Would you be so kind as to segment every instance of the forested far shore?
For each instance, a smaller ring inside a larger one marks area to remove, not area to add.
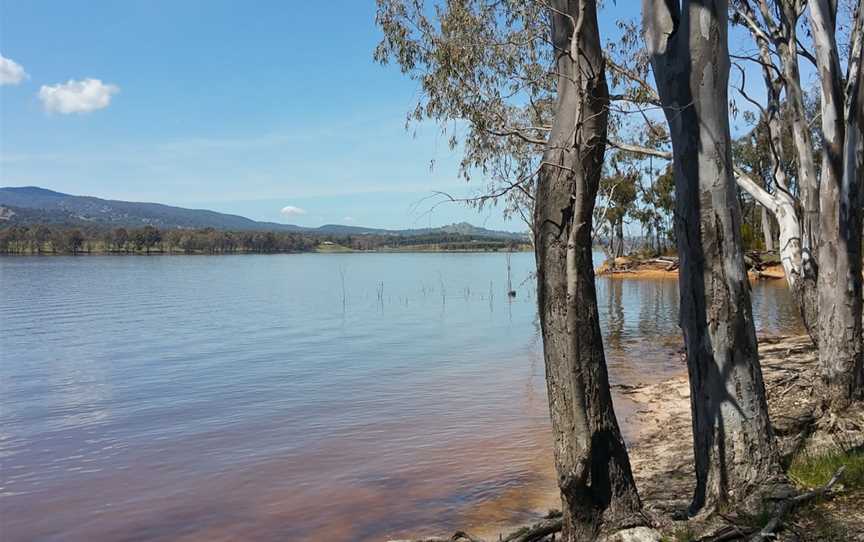
[[[50,225],[14,226],[0,229],[0,254],[20,255],[87,254],[257,254],[318,252],[383,251],[461,252],[474,251],[517,251],[531,249],[526,243],[515,239],[488,238],[454,233],[434,233],[412,236],[380,235],[371,234],[334,236],[290,232],[226,231],[211,228],[201,229],[161,229],[151,226],[137,228],[91,229]]]

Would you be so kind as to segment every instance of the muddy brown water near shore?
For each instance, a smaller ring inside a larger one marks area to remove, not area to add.
[[[230,540],[362,541],[518,522],[555,503],[547,407],[532,282],[533,255],[512,255],[516,300],[507,300],[504,254],[349,254],[212,257],[0,258],[0,429],[0,519],[3,541]],[[599,278],[597,288],[612,382],[624,384],[651,383],[681,371],[676,282]],[[768,333],[786,333],[798,320],[783,286],[753,286],[756,323]],[[633,407],[616,392],[616,407],[628,439],[634,436]],[[344,300],[339,271],[346,279]]]

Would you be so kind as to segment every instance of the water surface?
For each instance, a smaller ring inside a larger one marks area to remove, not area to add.
[[[234,540],[367,540],[516,519],[530,513],[553,488],[550,437],[533,283],[533,255],[512,254],[513,299],[508,298],[505,254],[362,254],[183,257],[0,257],[0,525],[3,541]],[[638,383],[681,372],[676,280],[598,279],[598,295],[611,376],[614,382]],[[761,332],[778,333],[801,330],[788,295],[781,283],[754,285],[754,312]],[[626,404],[617,407],[628,433]]]

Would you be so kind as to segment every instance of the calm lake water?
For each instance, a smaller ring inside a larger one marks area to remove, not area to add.
[[[223,540],[362,541],[519,519],[543,505],[552,491],[550,437],[533,281],[533,254],[512,254],[513,301],[507,298],[507,267],[505,254],[381,254],[160,257],[0,257],[0,538],[6,542],[28,541]],[[599,279],[598,295],[612,380],[621,383],[647,382],[682,371],[677,313],[677,280]],[[762,333],[800,332],[800,325],[782,282],[754,285],[754,311]],[[628,406],[616,405],[627,432]]]

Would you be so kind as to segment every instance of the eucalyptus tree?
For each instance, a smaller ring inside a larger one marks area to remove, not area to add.
[[[779,242],[778,247],[787,282],[799,308],[804,323],[814,342],[818,342],[817,317],[818,313],[816,247],[818,236],[818,180],[815,142],[812,133],[806,95],[802,88],[798,61],[801,56],[812,58],[802,46],[797,32],[805,3],[801,0],[754,0],[758,8],[749,0],[732,0],[730,6],[731,21],[749,30],[757,46],[755,54],[735,55],[736,65],[743,76],[745,72],[737,63],[751,61],[761,67],[766,89],[766,105],[762,105],[750,94],[743,83],[734,88],[748,103],[760,109],[760,127],[767,130],[767,157],[770,162],[770,183],[759,182],[757,172],[735,163],[735,179],[738,186],[772,214],[778,225]],[[631,69],[621,71],[621,78],[630,80],[643,91],[634,97],[641,107],[657,104],[641,51],[634,45],[630,45]],[[673,154],[656,142],[651,146],[623,144],[617,146],[648,156],[671,159]],[[763,229],[768,230],[771,222],[763,215]],[[766,238],[766,247],[774,241]],[[794,171],[789,170],[788,164],[794,164]],[[646,124],[651,121],[643,116]]]
[[[814,342],[818,344],[817,247],[819,236],[819,177],[815,155],[817,154],[808,118],[805,92],[802,88],[799,61],[802,56],[813,58],[802,44],[798,33],[807,0],[731,0],[731,21],[747,29],[756,45],[755,54],[736,56],[740,62],[751,61],[760,66],[766,91],[765,106],[750,96],[742,83],[736,90],[750,103],[758,107],[768,133],[767,141],[772,174],[772,191],[767,190],[752,178],[751,173],[741,168],[736,169],[739,185],[775,216],[779,230],[779,251],[787,282],[796,299],[804,324]],[[786,169],[790,149],[794,157],[795,187],[791,182],[791,172]],[[791,132],[791,142],[783,136]]]
[[[538,286],[538,299],[554,445],[553,449],[563,507],[563,540],[590,540],[603,533],[644,522],[628,456],[613,409],[600,328],[591,254],[593,213],[604,162],[609,96],[594,0],[552,0],[548,3],[519,0],[454,0],[430,7],[417,0],[378,0],[378,22],[385,36],[375,54],[378,61],[396,61],[404,72],[421,83],[422,97],[411,118],[465,124],[466,136],[451,143],[464,145],[463,176],[479,171],[492,183],[478,201],[482,203],[505,196],[510,210],[531,203]]]
[[[727,3],[722,0],[643,0],[643,22],[645,38],[657,87],[671,135],[676,196],[676,224],[680,271],[680,321],[684,334],[690,385],[697,484],[690,512],[710,511],[727,504],[748,506],[780,473],[761,372],[741,240],[741,223],[732,164],[728,96],[729,69]]]
[[[758,48],[755,55],[738,57],[743,61],[752,61],[761,66],[767,94],[765,107],[739,89],[746,99],[760,107],[769,134],[768,143],[775,191],[762,190],[745,172],[739,170],[741,186],[775,214],[779,224],[781,256],[787,279],[803,313],[805,325],[818,347],[825,405],[832,410],[841,410],[862,393],[861,270],[861,128],[860,111],[862,11],[861,2],[833,2],[797,0],[734,0],[732,6],[733,21],[747,28]],[[803,60],[814,64],[819,77],[820,93],[815,114],[808,114],[808,103],[801,87],[799,63]],[[789,143],[786,136],[790,131],[796,178],[795,191],[788,179],[792,176],[785,166]],[[801,44],[800,28],[805,27],[814,51]],[[810,117],[819,119],[820,137],[811,135]],[[847,43],[839,46],[840,26],[845,26]],[[841,69],[841,51],[848,58],[846,70]]]
[[[842,69],[836,36],[838,10],[837,1],[810,0],[810,25],[815,52],[815,61],[820,77],[821,103],[821,122],[823,137],[822,162],[819,195],[819,221],[820,239],[818,248],[819,354],[826,404],[833,410],[842,410],[864,394],[864,347],[862,336],[862,254],[861,249],[862,179],[864,168],[864,76],[862,68],[864,61],[864,0],[859,0],[854,14],[846,72]]]
[[[460,200],[478,206],[502,204],[505,216],[521,216],[527,224],[532,225],[533,193],[542,155],[553,120],[556,82],[551,69],[555,61],[549,37],[549,6],[542,1],[522,0],[485,1],[481,0],[454,0],[443,2],[425,2],[421,0],[379,0],[376,21],[385,36],[373,54],[380,63],[395,62],[405,74],[420,84],[420,97],[407,116],[406,127],[427,120],[435,121],[448,138],[451,149],[461,149],[460,176],[467,181],[474,181],[476,196]]]
[[[637,193],[639,169],[627,167],[623,169],[612,163],[608,169],[612,170],[602,177],[601,186],[606,195],[600,206],[599,214],[604,224],[597,224],[608,234],[609,242],[607,252],[610,257],[615,258],[625,256],[624,235],[624,224],[626,219],[636,214]]]
[[[534,215],[539,307],[549,396],[555,440],[555,458],[564,509],[566,540],[589,539],[598,518],[606,530],[641,522],[639,499],[612,404],[599,321],[591,250],[593,213],[602,172],[606,142],[609,98],[595,2],[586,0],[558,0],[552,3],[552,40],[558,84],[554,123],[543,157],[536,192]]]

